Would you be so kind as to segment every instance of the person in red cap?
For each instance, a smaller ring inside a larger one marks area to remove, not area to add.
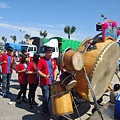
[[[55,80],[56,82],[57,77],[57,73],[58,73],[57,69],[56,62],[55,60],[51,58],[53,50],[53,48],[51,47],[46,47],[45,50],[45,55],[44,57],[39,59],[37,67],[38,73],[40,77],[40,86],[42,90],[42,92],[43,96],[42,94],[43,102],[42,109],[41,113],[48,115],[50,115],[49,108],[48,110],[48,105],[50,97],[50,84],[54,82]]]

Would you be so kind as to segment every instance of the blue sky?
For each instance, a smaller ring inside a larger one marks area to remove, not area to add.
[[[40,37],[39,32],[41,29],[42,31],[46,30],[48,34],[48,38],[55,36],[58,36],[67,38],[67,34],[64,33],[64,27],[67,25],[71,27],[74,26],[76,27],[76,32],[71,35],[71,39],[74,39],[82,41],[86,38],[96,35],[98,33],[95,28],[96,27],[96,23],[104,21],[100,14],[104,14],[107,19],[110,20],[115,20],[118,24],[119,27],[120,25],[120,15],[119,11],[120,7],[120,0],[68,0],[0,0],[0,41],[2,41],[1,38],[3,36],[7,37],[8,41],[8,42],[12,42],[11,38],[9,37],[12,35],[16,35],[17,37],[17,42],[21,41],[21,37],[24,41],[24,34],[30,34],[32,38],[34,36]],[[18,31],[22,29],[22,32]]]

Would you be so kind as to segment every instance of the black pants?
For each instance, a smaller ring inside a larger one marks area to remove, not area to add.
[[[27,84],[20,84],[20,90],[17,96],[17,99],[20,99],[22,94],[23,94],[23,98],[26,98],[26,96]]]
[[[29,91],[28,96],[29,100],[29,104],[33,101],[35,101],[35,92],[37,88],[38,84],[29,84]]]
[[[0,77],[0,86],[2,83],[1,74]]]

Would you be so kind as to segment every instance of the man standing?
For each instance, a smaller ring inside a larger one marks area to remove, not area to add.
[[[9,90],[11,76],[12,70],[12,64],[14,60],[14,58],[15,57],[11,56],[12,51],[13,53],[13,48],[9,46],[7,49],[7,53],[5,54],[6,53],[2,54],[1,59],[1,64],[0,62],[2,69],[2,86],[3,98],[6,98],[7,96],[7,94],[12,94]]]
[[[43,102],[42,109],[41,113],[42,113],[50,115],[48,107],[48,105],[50,97],[50,84],[54,82],[55,80],[56,82],[57,77],[57,73],[58,73],[57,69],[56,62],[55,60],[51,58],[53,50],[53,48],[51,47],[46,47],[45,50],[45,56],[39,60],[37,68],[38,69],[38,73],[40,76],[40,84],[42,91]]]

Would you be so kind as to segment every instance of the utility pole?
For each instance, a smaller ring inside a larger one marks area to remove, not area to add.
[[[25,31],[19,30],[21,33],[21,40],[22,42],[23,33],[25,33]]]

